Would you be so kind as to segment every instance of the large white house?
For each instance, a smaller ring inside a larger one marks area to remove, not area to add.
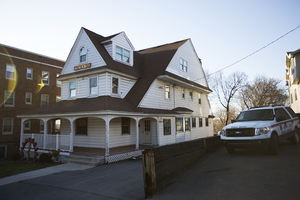
[[[82,27],[72,48],[59,78],[61,82],[61,102],[40,108],[18,115],[22,118],[21,137],[21,143],[31,135],[24,134],[24,124],[25,120],[38,119],[42,120],[41,133],[33,135],[39,146],[45,149],[58,148],[72,152],[74,147],[89,147],[105,149],[105,154],[109,155],[110,148],[132,145],[138,150],[140,145],[164,145],[206,137],[213,135],[212,112],[208,98],[209,88],[203,71],[201,62],[190,39],[180,41],[142,50],[136,51],[129,39],[124,32],[106,37],[97,34]],[[61,128],[58,134],[54,135],[54,124]]]

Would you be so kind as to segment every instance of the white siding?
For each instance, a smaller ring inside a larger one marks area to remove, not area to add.
[[[207,86],[207,84],[201,64],[197,55],[190,40],[188,40],[188,41],[178,48],[177,52],[176,52],[168,66],[166,70],[167,71],[187,79],[195,82],[204,86]],[[180,68],[180,58],[183,59],[188,62],[187,68],[187,72],[182,71]]]
[[[101,67],[102,66],[106,65],[106,64],[99,53],[98,52],[83,29],[82,28],[77,38],[64,67],[61,74],[67,74],[75,72],[74,67],[88,63],[91,63],[91,68]],[[83,63],[80,62],[80,58],[79,53],[80,55],[80,49],[83,47],[87,48],[87,61]]]
[[[136,80],[134,80],[126,78],[122,77],[124,78],[120,78],[120,94],[121,98],[124,98],[136,82]]]
[[[98,77],[98,92],[99,96],[105,96],[107,94],[106,85],[107,85],[106,80],[106,73],[102,73],[104,74],[99,74]]]
[[[112,57],[113,54],[112,49],[113,46],[111,42],[110,44],[104,46],[111,57]]]
[[[68,99],[69,95],[69,82],[67,81],[63,81],[61,87],[61,100],[65,100]]]
[[[89,78],[87,77],[81,77],[83,78],[78,78],[77,81],[77,98],[86,98],[89,94]]]
[[[133,50],[134,50],[131,45],[130,42],[125,34],[126,33],[122,33],[118,35],[113,38],[112,37],[113,45],[112,49],[113,55],[113,59],[115,59],[116,46],[118,46],[127,50],[130,52],[130,61],[129,63],[132,67],[133,63]]]
[[[60,133],[62,135],[70,135],[70,121],[66,119],[61,119],[61,123],[60,130],[61,128]]]
[[[165,117],[162,119],[171,119],[171,135],[164,135],[163,128],[163,123],[159,123],[159,138],[161,147],[163,145],[164,145],[176,143],[176,131],[175,118],[169,118]]]

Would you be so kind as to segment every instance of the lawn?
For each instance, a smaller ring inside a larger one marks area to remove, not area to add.
[[[3,159],[0,159],[0,178],[3,178],[9,176],[15,175],[21,173],[31,171],[48,167],[53,166],[60,164],[61,163],[43,163],[28,161],[29,162],[23,161],[15,161]]]

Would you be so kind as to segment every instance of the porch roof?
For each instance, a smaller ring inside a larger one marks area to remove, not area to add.
[[[83,113],[87,113],[101,111],[113,111],[128,112],[144,114],[166,114],[175,115],[179,114],[176,109],[171,110],[163,109],[142,108],[136,107],[124,99],[107,96],[102,96],[95,98],[82,98],[74,100],[64,100],[57,103],[42,107],[22,113],[17,117],[22,117],[34,115],[57,115],[62,114]]]

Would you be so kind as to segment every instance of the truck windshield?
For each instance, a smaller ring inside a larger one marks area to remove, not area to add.
[[[273,120],[274,118],[273,110],[271,109],[261,109],[259,110],[249,110],[239,113],[241,114],[237,117],[236,121],[266,121]]]

